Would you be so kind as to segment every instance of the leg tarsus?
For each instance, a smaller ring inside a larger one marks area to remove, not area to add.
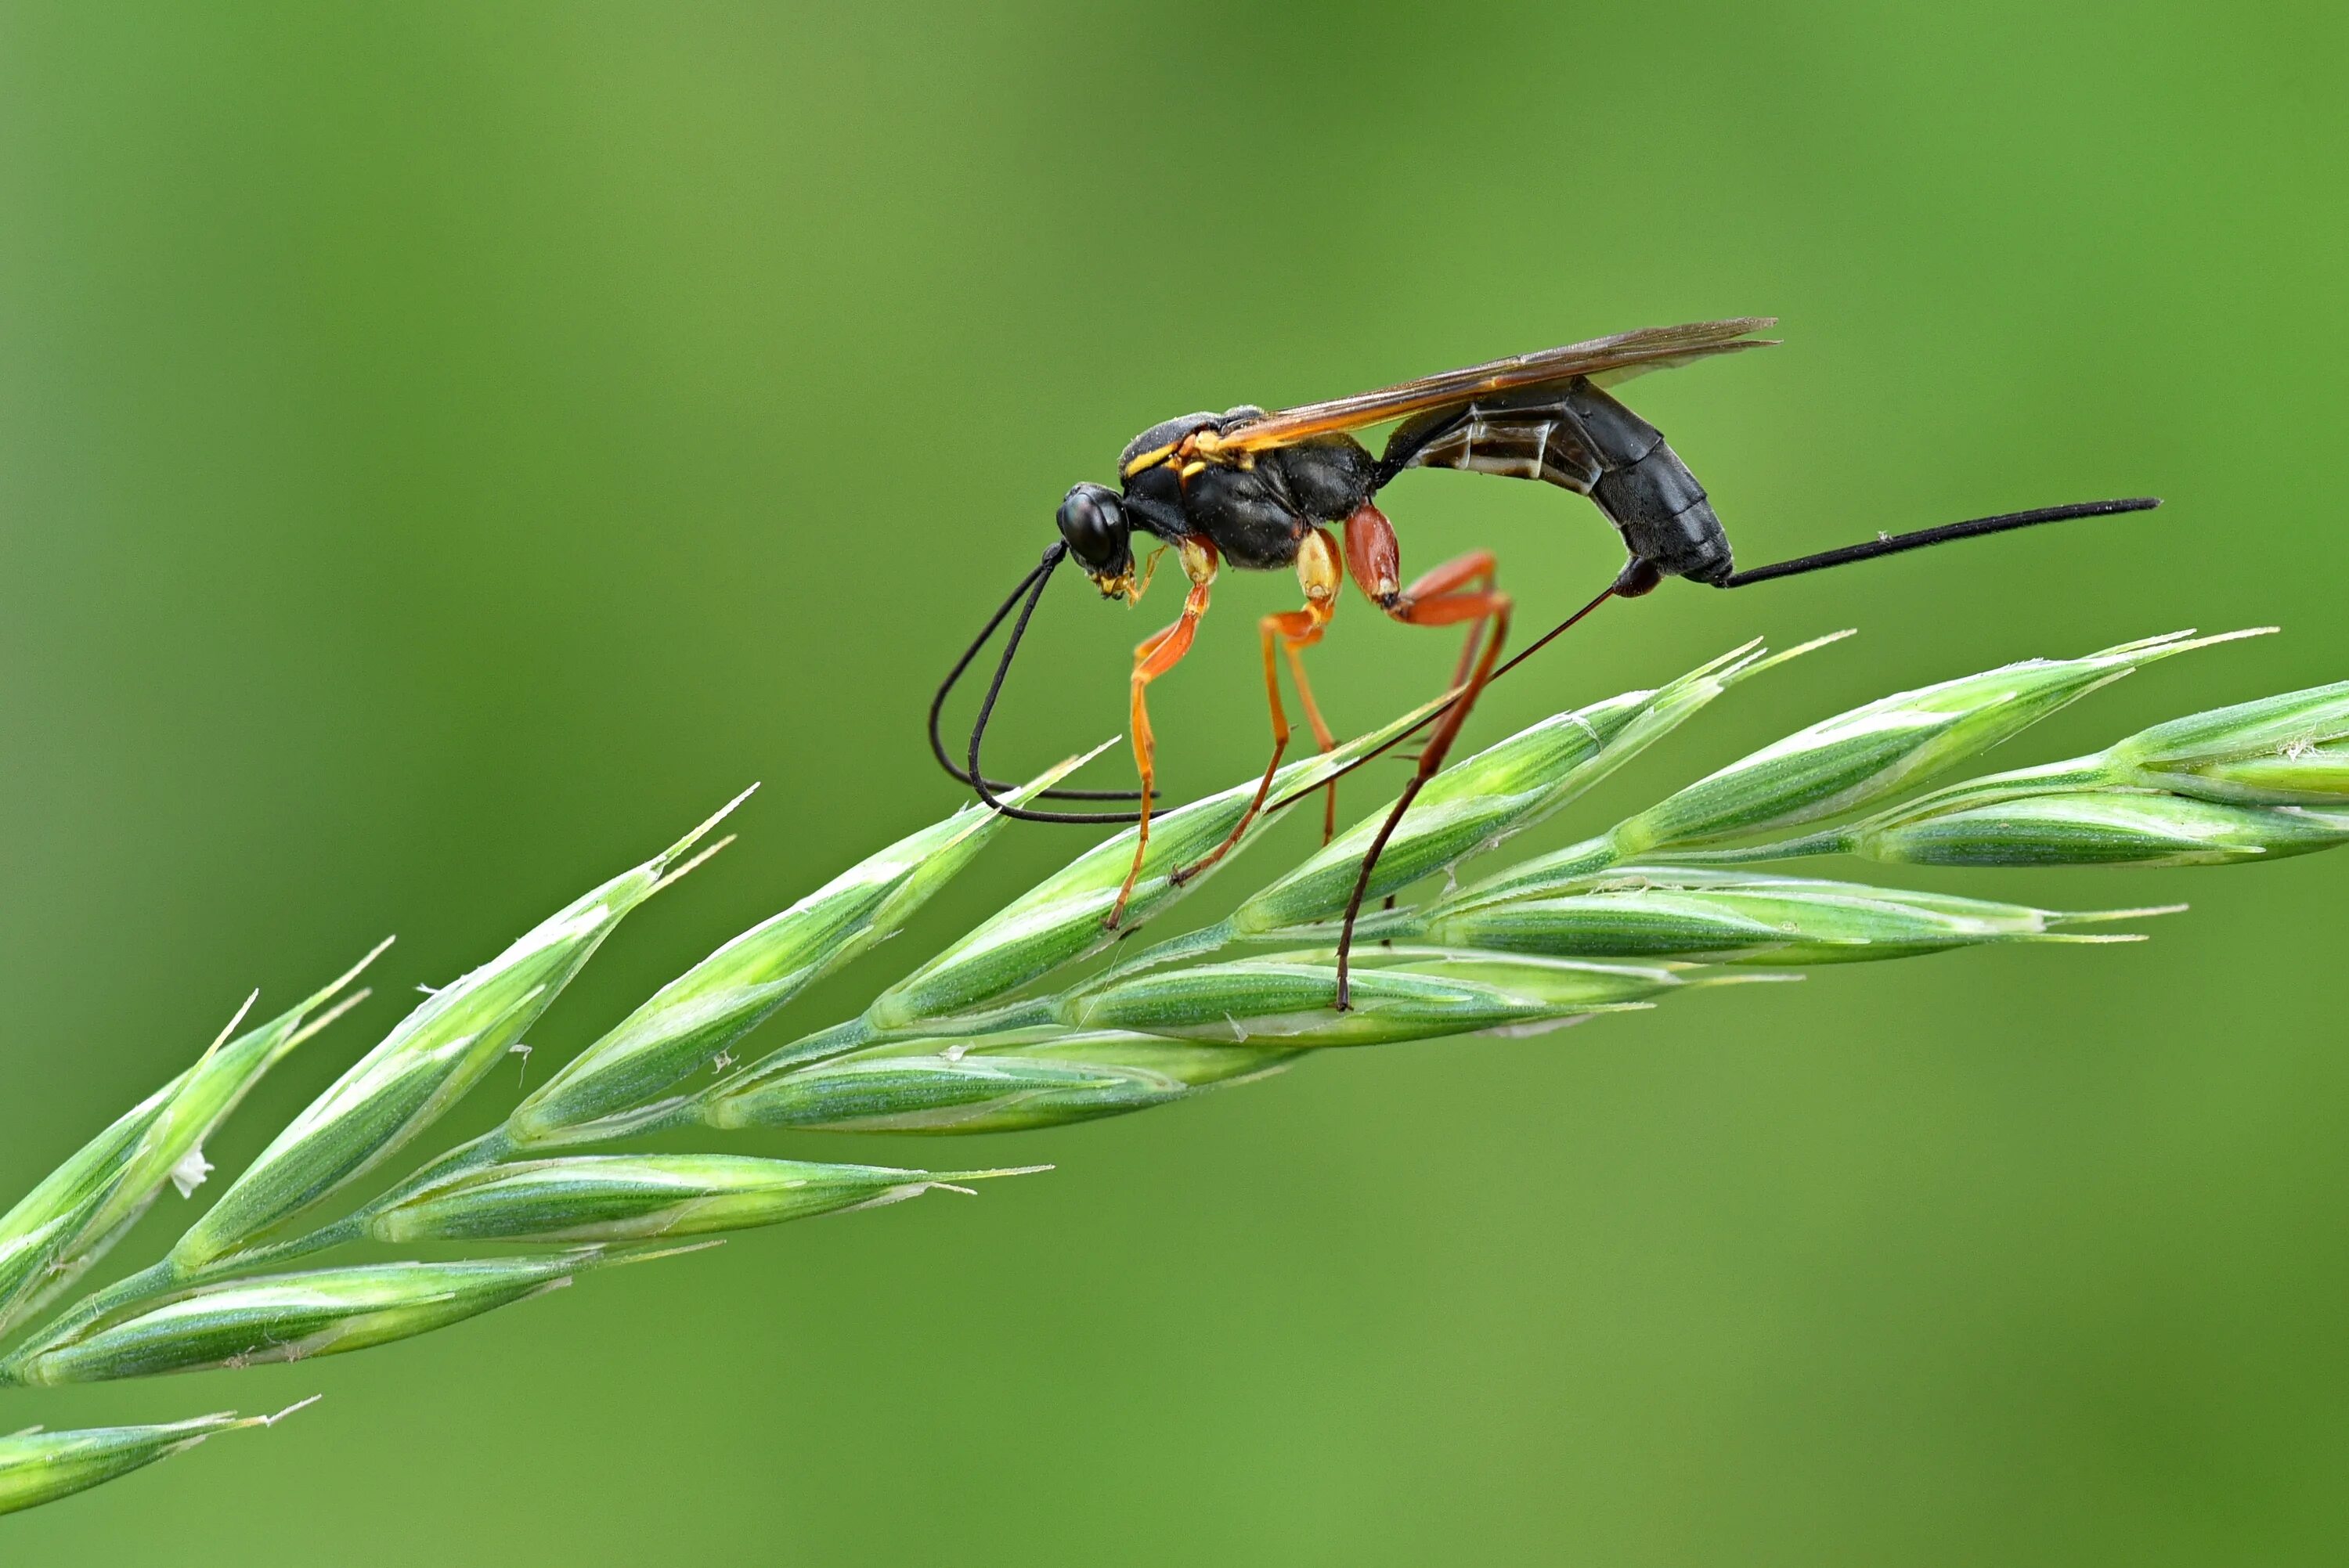
[[[1254,797],[1239,820],[1218,846],[1196,861],[1172,873],[1170,879],[1174,885],[1180,886],[1212,867],[1235,847],[1263,807],[1289,738],[1285,734],[1277,737],[1272,753]]]
[[[1321,753],[1326,754],[1335,749],[1337,743],[1334,734],[1322,717],[1306,675],[1301,650],[1311,643],[1285,643],[1285,648],[1302,707]],[[1333,778],[1324,789],[1325,806],[1322,841],[1325,846],[1334,839],[1337,801],[1337,780]],[[1313,641],[1319,641],[1318,630]]]

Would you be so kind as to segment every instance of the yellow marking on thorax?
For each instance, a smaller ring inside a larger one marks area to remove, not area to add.
[[[1174,452],[1176,447],[1170,443],[1140,454],[1127,463],[1121,477],[1130,479],[1165,459]]]
[[[1252,471],[1257,455],[1251,449],[1227,452],[1219,437],[1212,430],[1201,429],[1173,442],[1138,454],[1124,465],[1121,477],[1125,480],[1170,459],[1179,460],[1178,479],[1187,480],[1211,465],[1234,467],[1243,471]]]

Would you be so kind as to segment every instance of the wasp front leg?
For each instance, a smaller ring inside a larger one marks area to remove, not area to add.
[[[1292,732],[1279,690],[1276,648],[1285,652],[1296,684],[1299,701],[1322,753],[1334,749],[1336,739],[1319,712],[1306,675],[1301,651],[1319,643],[1333,613],[1342,573],[1336,543],[1324,530],[1309,530],[1301,543],[1297,570],[1308,603],[1302,610],[1267,615],[1258,622],[1267,694],[1274,743],[1271,756],[1252,800],[1224,841],[1205,857],[1173,874],[1177,885],[1208,870],[1235,848],[1263,809]],[[1334,835],[1335,779],[1326,789],[1324,842]]]
[[[1210,590],[1220,562],[1215,546],[1202,540],[1185,540],[1181,548],[1182,562],[1192,586],[1178,621],[1136,646],[1130,689],[1130,735],[1141,784],[1136,845],[1133,861],[1104,924],[1112,929],[1120,925],[1139,875],[1148,846],[1154,785],[1154,738],[1147,714],[1146,690],[1151,682],[1173,668],[1191,649],[1198,622],[1208,607]]]

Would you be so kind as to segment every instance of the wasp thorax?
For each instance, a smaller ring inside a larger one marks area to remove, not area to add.
[[[1297,565],[1299,581],[1308,602],[1314,603],[1327,603],[1336,596],[1341,575],[1341,563],[1336,544],[1326,530],[1315,529],[1308,531],[1301,542]]]

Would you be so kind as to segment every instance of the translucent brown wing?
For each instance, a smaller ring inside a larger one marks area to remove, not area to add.
[[[1603,387],[1644,372],[1774,343],[1749,335],[1774,324],[1775,317],[1752,317],[1648,328],[1454,370],[1356,396],[1276,411],[1226,431],[1216,444],[1222,450],[1258,451],[1288,445],[1317,436],[1357,429],[1492,394],[1587,377]]]

